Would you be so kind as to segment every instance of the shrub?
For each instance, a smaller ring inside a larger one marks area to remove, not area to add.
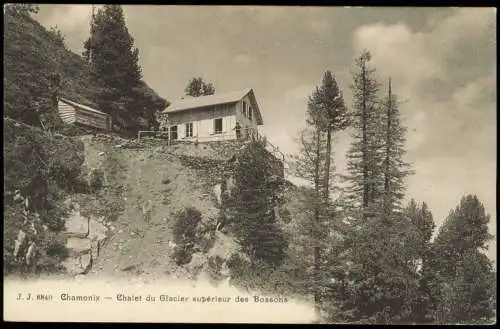
[[[290,211],[286,208],[282,208],[279,210],[279,214],[281,218],[284,223],[289,223],[291,220],[291,215]]]
[[[178,246],[180,247],[176,248],[172,255],[172,257],[177,265],[180,266],[188,264],[192,259],[192,255],[193,253],[192,248],[187,248],[184,246]]]
[[[208,273],[211,279],[218,280],[222,278],[221,272],[224,261],[220,256],[216,256],[214,257],[212,256],[208,258]]]
[[[196,245],[199,239],[197,227],[198,228],[201,221],[201,212],[192,207],[188,207],[183,209],[176,214],[173,230],[174,241],[178,246],[172,255],[172,257],[178,266],[184,265],[190,262]]]
[[[174,240],[177,245],[193,245],[196,241],[196,229],[198,225],[201,221],[201,212],[191,206],[180,211],[176,214],[175,219],[173,230]]]
[[[89,173],[89,177],[88,182],[90,191],[93,192],[100,190],[104,185],[104,173],[102,170],[96,169],[91,169],[93,170]]]

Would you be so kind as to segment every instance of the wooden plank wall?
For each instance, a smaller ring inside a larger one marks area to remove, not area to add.
[[[104,130],[111,130],[112,126],[110,116],[104,113],[98,113],[90,111],[59,101],[58,104],[58,111],[63,122],[67,124],[72,124],[76,123]]]
[[[70,124],[75,123],[76,117],[75,110],[73,106],[67,104],[60,101],[58,103],[58,110],[61,118],[64,123]]]
[[[83,109],[76,108],[76,118],[75,122],[80,124],[89,126],[105,130],[109,129],[108,115],[87,111]]]

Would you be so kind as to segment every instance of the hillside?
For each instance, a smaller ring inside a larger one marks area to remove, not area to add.
[[[53,136],[41,130],[6,120],[4,134],[6,145],[6,188],[7,192],[5,229],[4,260],[8,274],[17,272],[24,258],[16,259],[15,246],[21,233],[30,231],[23,223],[22,211],[12,196],[17,188],[38,205],[28,220],[36,225],[36,232],[25,239],[36,243],[39,258],[33,264],[35,271],[47,272],[42,263],[48,261],[52,266],[49,270],[64,275],[80,275],[114,277],[121,276],[153,278],[178,277],[195,279],[200,276],[208,276],[219,282],[224,278],[231,278],[237,285],[272,291],[290,291],[290,287],[272,286],[282,280],[295,262],[296,254],[291,252],[287,265],[277,270],[260,268],[269,275],[247,276],[232,275],[227,266],[219,267],[235,255],[246,257],[239,252],[240,247],[232,235],[215,229],[222,208],[220,183],[225,179],[231,158],[246,150],[246,146],[234,143],[181,144],[168,147],[161,140],[143,139],[141,143],[107,135],[85,136],[70,138]],[[201,222],[198,227],[207,229],[201,235],[206,243],[183,264],[179,265],[172,257],[176,247],[173,231],[179,211],[192,207],[201,213]],[[291,206],[292,214],[286,212],[284,206],[276,210],[281,223],[293,225],[297,206]],[[286,185],[284,190],[286,202],[292,202],[299,189]],[[143,206],[149,202],[153,206],[149,221],[144,217]],[[92,175],[96,172],[101,173],[102,183],[94,185]],[[20,163],[27,163],[40,169],[48,162],[47,170],[30,169]],[[39,182],[43,180],[49,183],[48,188]],[[214,272],[214,262],[220,263]],[[269,274],[277,276],[270,280]],[[57,247],[59,252],[50,251]]]
[[[27,15],[15,14],[7,10],[4,14],[4,116],[33,125],[39,125],[39,119],[35,111],[37,102],[44,119],[52,123],[58,118],[53,115],[55,110],[52,104],[52,96],[57,87],[57,79],[60,78],[60,95],[89,106],[94,106],[93,97],[96,92],[96,88],[89,79],[89,68],[81,56],[66,49],[63,39],[56,31],[49,31],[33,18]],[[164,104],[165,100],[143,82],[142,91],[154,103]]]
[[[87,276],[123,276],[133,278],[138,276],[148,278],[175,277],[194,278],[210,274],[209,259],[217,256],[226,261],[241,248],[232,236],[219,231],[210,233],[210,242],[206,250],[195,252],[190,262],[182,266],[177,265],[171,257],[175,249],[173,231],[176,214],[186,208],[193,207],[202,214],[202,227],[215,227],[221,207],[217,188],[223,176],[224,166],[233,155],[237,154],[241,145],[228,143],[222,144],[213,143],[201,144],[197,146],[190,144],[168,147],[159,141],[145,140],[140,143],[133,143],[103,135],[95,137],[83,137],[85,148],[85,168],[93,167],[103,171],[106,183],[98,198],[84,194],[71,195],[72,202],[78,203],[81,213],[88,216],[97,215],[104,215],[110,223],[108,235],[100,250],[98,258],[94,262]],[[142,210],[142,205],[150,199],[153,207],[151,219],[146,222]],[[292,200],[297,189],[288,187],[287,199]],[[106,208],[113,208],[112,212],[105,212]],[[238,282],[244,286],[249,282]]]
[[[227,266],[220,267],[220,262],[226,263],[234,255],[245,256],[239,252],[240,246],[230,234],[215,230],[221,211],[221,199],[224,171],[229,159],[239,152],[241,145],[229,143],[208,143],[201,145],[178,145],[167,149],[161,141],[145,140],[139,143],[108,135],[89,136],[73,139],[48,133],[36,128],[40,124],[37,108],[45,122],[55,123],[58,119],[51,99],[55,92],[72,100],[91,106],[96,89],[89,79],[89,69],[82,57],[66,49],[61,35],[56,31],[49,31],[28,15],[5,12],[4,49],[4,116],[36,127],[25,126],[9,120],[4,120],[9,128],[4,131],[6,170],[5,174],[8,197],[6,211],[4,257],[7,273],[31,273],[23,264],[26,259],[37,259],[27,246],[34,245],[39,259],[30,264],[32,270],[44,272],[49,268],[51,272],[67,275],[186,277],[195,278],[203,274],[220,279],[229,275],[235,284],[272,291],[302,292],[304,287],[289,287],[280,283],[305,282],[305,272],[297,273],[296,255],[291,253],[282,269],[257,268],[253,274],[243,267],[231,275]],[[175,248],[173,229],[178,211],[193,208],[201,213],[204,247],[193,254],[185,264],[179,265],[172,259]],[[28,226],[34,224],[37,228],[31,236],[28,228],[20,224],[25,216],[14,194],[20,189],[25,197],[35,198],[39,205],[28,214]],[[153,102],[165,101],[144,83],[143,89]],[[291,214],[282,207],[276,211],[278,219],[290,223]],[[143,207],[149,202],[152,207],[152,217],[145,223]],[[291,197],[296,190],[287,185],[284,191]],[[18,242],[29,249],[17,251]],[[300,275],[300,279],[290,279],[290,275]],[[46,163],[53,164],[54,168],[45,168]],[[49,267],[40,265],[40,261],[49,263]],[[275,169],[282,174],[279,164]]]

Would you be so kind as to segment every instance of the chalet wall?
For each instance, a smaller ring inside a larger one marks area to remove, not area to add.
[[[251,120],[246,116],[244,114],[244,106],[243,104],[244,102],[250,106],[251,106],[251,103],[250,98],[247,94],[242,100],[243,101],[238,102],[236,106],[236,120],[241,123],[242,128],[249,127],[257,129],[257,123],[255,110],[252,109],[253,113],[252,116],[252,120]]]
[[[236,124],[235,107],[235,103],[215,106],[208,108],[203,108],[184,111],[177,113],[169,113],[169,121],[170,125],[177,125],[177,134],[179,140],[188,140],[211,141],[235,139],[236,135],[234,129]],[[214,120],[218,118],[222,118],[222,134],[214,134]],[[193,137],[186,137],[186,123],[193,123]]]

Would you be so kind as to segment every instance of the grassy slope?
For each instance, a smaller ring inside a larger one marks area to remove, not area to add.
[[[95,105],[92,100],[96,90],[94,85],[89,80],[88,66],[80,56],[66,49],[63,43],[52,33],[47,30],[34,19],[26,16],[16,16],[4,12],[4,115],[26,123],[38,125],[38,118],[34,110],[34,102],[39,101],[41,112],[52,111],[50,100],[52,94],[51,77],[54,73],[61,74],[61,94],[70,99],[91,106]],[[162,99],[150,88],[145,84],[143,84],[144,93],[148,95],[153,99]]]

